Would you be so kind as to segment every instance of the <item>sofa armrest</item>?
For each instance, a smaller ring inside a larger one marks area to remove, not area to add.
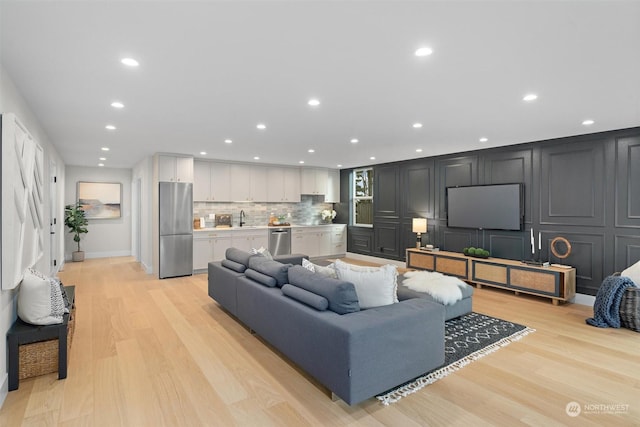
[[[302,259],[309,259],[308,255],[300,254],[288,254],[284,255],[278,255],[273,257],[273,259],[284,264],[288,264],[301,265],[302,263]]]

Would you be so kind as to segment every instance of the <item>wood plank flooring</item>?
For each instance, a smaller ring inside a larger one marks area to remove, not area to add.
[[[475,290],[473,310],[526,325],[538,331],[387,407],[372,399],[351,408],[342,401],[332,402],[327,391],[240,324],[207,295],[207,274],[159,281],[146,274],[131,257],[88,260],[67,264],[60,276],[65,284],[76,284],[77,315],[67,380],[58,381],[56,373],[20,381],[19,390],[10,392],[0,412],[0,426],[291,426],[421,426],[538,425],[613,426],[640,425],[640,334],[626,329],[598,329],[586,325],[584,319],[592,315],[592,308],[578,305],[553,306],[548,300],[491,289]],[[583,412],[574,418],[567,415],[566,405],[576,401]]]

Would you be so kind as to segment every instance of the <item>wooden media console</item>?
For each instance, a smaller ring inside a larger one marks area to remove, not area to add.
[[[561,302],[566,302],[575,296],[576,282],[576,269],[571,267],[557,267],[553,266],[545,267],[526,264],[520,261],[496,258],[477,258],[466,256],[460,253],[443,251],[428,251],[417,249],[407,249],[406,260],[407,268],[435,271],[454,276],[475,284],[480,288],[484,285],[499,288],[511,290],[517,293],[525,293],[550,298],[554,306]]]

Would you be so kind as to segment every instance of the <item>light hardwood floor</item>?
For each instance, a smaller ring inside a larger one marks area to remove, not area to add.
[[[384,425],[389,426],[566,425],[640,425],[640,334],[626,329],[598,329],[586,325],[584,319],[592,315],[592,308],[578,305],[553,306],[549,301],[492,289],[475,290],[473,310],[533,327],[538,331],[387,407],[372,399],[351,408],[341,401],[332,402],[324,390],[217,305],[207,294],[207,274],[159,281],[146,274],[131,257],[88,260],[82,263],[68,263],[60,276],[65,284],[76,284],[77,317],[67,380],[57,381],[57,373],[20,381],[19,390],[10,392],[0,412],[0,426],[41,425],[80,426],[183,426]],[[568,416],[565,409],[572,400],[582,405],[583,411],[577,418]],[[619,414],[606,413],[610,408],[593,405],[618,405]]]

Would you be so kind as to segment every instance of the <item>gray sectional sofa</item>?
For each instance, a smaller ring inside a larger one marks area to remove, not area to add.
[[[354,284],[314,273],[300,266],[303,255],[284,256],[274,260],[230,248],[224,261],[208,263],[208,291],[210,296],[247,326],[280,351],[349,405],[356,404],[393,388],[442,365],[444,361],[444,306],[422,298],[410,298],[391,305],[360,310]]]

